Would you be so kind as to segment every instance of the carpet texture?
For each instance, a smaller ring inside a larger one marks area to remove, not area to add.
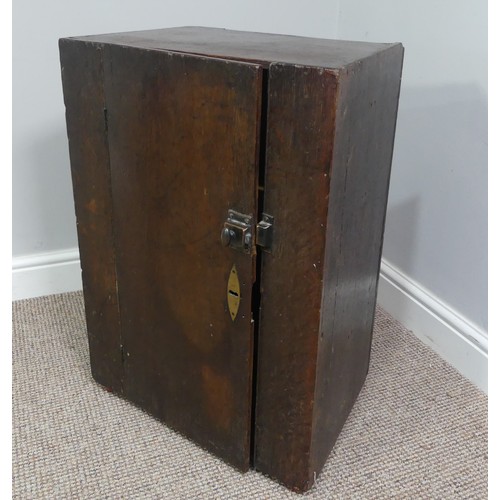
[[[16,499],[273,499],[300,497],[257,472],[239,473],[130,404],[104,390],[93,381],[90,375],[82,293],[70,293],[15,302],[13,308],[13,494]],[[315,487],[303,497],[331,499],[444,499],[487,498],[487,397],[381,309],[377,314],[370,371],[365,386]]]

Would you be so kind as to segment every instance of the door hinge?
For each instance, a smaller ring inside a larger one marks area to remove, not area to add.
[[[253,217],[250,215],[242,214],[231,209],[228,212],[228,216],[223,226],[221,234],[221,242],[223,246],[229,247],[244,253],[251,253],[254,236],[254,232]],[[255,227],[255,244],[267,252],[271,252],[273,237],[273,228],[274,218],[267,214],[263,214],[262,219]]]

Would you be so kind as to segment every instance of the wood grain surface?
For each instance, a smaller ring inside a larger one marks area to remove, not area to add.
[[[92,374],[99,383],[116,392],[122,392],[122,357],[120,323],[116,282],[115,255],[112,220],[111,180],[107,139],[106,110],[103,82],[102,50],[98,45],[62,39],[60,43],[61,66],[72,177],[86,316],[89,340]]]
[[[369,362],[391,167],[404,47],[396,45],[374,56],[351,65],[342,72],[339,79],[339,91],[329,203],[322,302],[314,401],[313,435],[311,445],[311,468],[318,475],[327,459],[365,380]]]
[[[243,471],[251,465],[297,492],[310,489],[329,455],[362,386],[368,369],[403,57],[402,45],[311,39],[206,28],[189,27],[63,39],[59,42],[93,378]],[[220,233],[230,208],[259,220],[264,212],[274,217],[273,243],[269,253],[253,246],[249,255],[221,245]],[[234,265],[237,272],[239,309],[234,319],[227,310],[228,278]]]
[[[334,71],[272,63],[269,73],[267,148],[264,211],[274,216],[275,224],[272,253],[263,253],[261,284],[261,307],[256,394],[255,441],[255,467],[293,489],[304,490],[313,482],[310,460],[318,336],[320,325],[322,286],[331,167],[335,120],[337,79]]]
[[[153,30],[106,34],[78,37],[78,40],[148,49],[164,50],[209,56],[218,58],[257,62],[266,68],[274,62],[318,67],[328,69],[340,69],[363,58],[370,57],[392,44],[314,38],[276,34],[247,32],[215,28],[187,26]]]
[[[261,68],[253,65],[157,51],[146,51],[109,45],[104,47],[106,104],[108,110],[109,140],[118,285],[124,354],[124,391],[127,398],[242,470],[248,469],[252,386],[253,336],[251,292],[255,276],[255,257],[221,246],[220,233],[229,208],[255,215],[261,92]],[[238,315],[233,322],[227,309],[227,281],[233,264],[237,268],[242,292]]]

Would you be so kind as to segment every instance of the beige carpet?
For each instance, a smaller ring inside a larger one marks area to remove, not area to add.
[[[89,369],[82,296],[79,292],[14,302],[13,364],[13,495],[19,499],[265,499],[300,498],[257,472],[240,474],[132,405],[106,392],[92,380]],[[383,311],[378,311],[370,372],[365,386],[323,471],[307,498],[344,499],[408,499],[487,498],[487,398]]]

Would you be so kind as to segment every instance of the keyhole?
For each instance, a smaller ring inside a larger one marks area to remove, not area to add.
[[[229,276],[227,286],[227,302],[231,318],[234,321],[238,313],[241,298],[240,293],[241,293],[239,280],[237,270],[235,265],[233,263]]]

